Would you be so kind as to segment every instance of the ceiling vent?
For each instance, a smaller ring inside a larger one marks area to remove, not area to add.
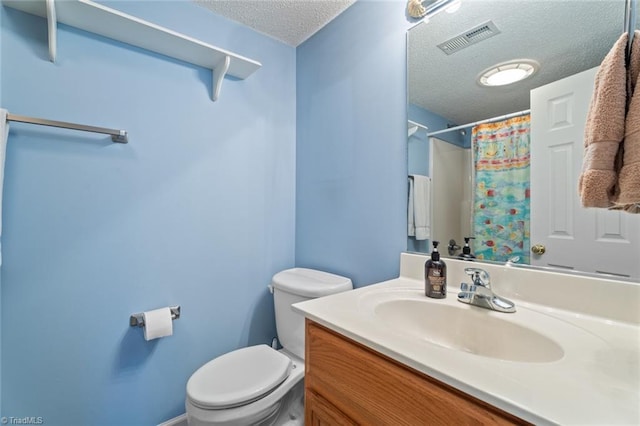
[[[500,31],[492,21],[488,21],[473,28],[438,45],[441,50],[448,55],[455,53],[467,47],[494,36],[500,33]]]

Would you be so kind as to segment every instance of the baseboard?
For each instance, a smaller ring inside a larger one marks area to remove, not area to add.
[[[160,424],[157,426],[188,426],[186,413],[179,416],[175,417]]]

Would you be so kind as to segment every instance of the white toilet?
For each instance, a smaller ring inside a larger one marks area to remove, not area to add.
[[[279,340],[284,349],[275,350],[265,344],[238,349],[220,356],[200,367],[190,378],[187,384],[186,413],[189,426],[221,425],[232,426],[264,425],[291,426],[304,424],[304,381],[304,317],[290,309],[293,303],[353,289],[351,280],[341,276],[306,268],[293,268],[276,274],[270,287],[274,295],[276,327]]]

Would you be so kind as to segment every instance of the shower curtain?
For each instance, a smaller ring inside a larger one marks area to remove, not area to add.
[[[480,259],[503,262],[511,260],[517,263],[529,264],[530,260],[529,250],[530,242],[530,116],[526,115],[498,122],[482,124],[473,128],[472,133],[475,179],[473,217],[475,239],[474,243],[475,255]]]

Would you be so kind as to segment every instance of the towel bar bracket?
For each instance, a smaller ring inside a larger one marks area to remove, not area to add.
[[[126,144],[128,143],[128,139],[127,132],[123,130],[120,130],[120,133],[117,135],[112,135],[111,138],[114,143],[119,143]]]

